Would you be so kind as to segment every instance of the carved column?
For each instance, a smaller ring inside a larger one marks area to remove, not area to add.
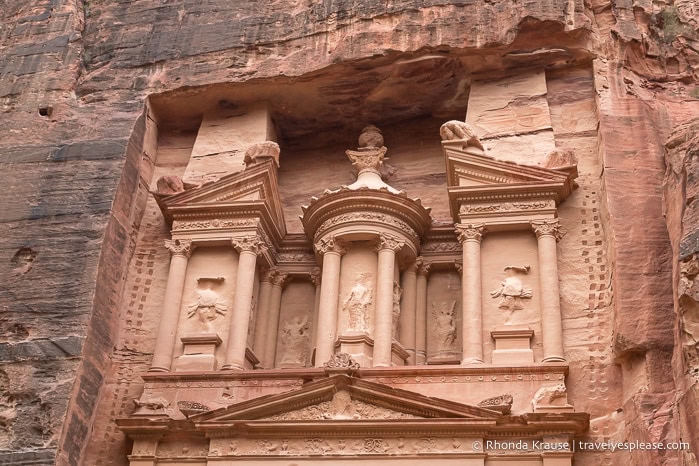
[[[483,364],[482,292],[481,277],[481,241],[484,230],[484,224],[456,224],[456,230],[459,240],[462,244],[462,308],[463,312],[462,321],[463,351],[461,365]]]
[[[416,332],[416,300],[417,272],[418,266],[417,262],[413,262],[403,271],[401,282],[403,289],[401,304],[400,327],[400,342],[406,346],[406,350],[410,355],[408,361],[408,365],[415,365],[416,358],[415,354]]]
[[[321,291],[321,273],[320,268],[313,268],[310,274],[310,279],[315,287],[315,296],[311,323],[312,321],[310,339],[310,340],[312,346],[310,355],[312,359],[316,347],[315,347],[317,335],[318,320]]]
[[[265,271],[262,275],[259,292],[258,312],[258,316],[256,321],[253,348],[259,360],[265,362],[265,341],[269,326],[268,324],[270,315],[270,304],[272,292],[272,282],[274,277],[279,273],[276,268],[272,268]],[[263,363],[263,367],[266,367]]]
[[[396,252],[405,244],[396,238],[382,233],[379,238],[378,253],[378,266],[376,282],[376,301],[374,327],[373,367],[390,367],[392,356],[392,326],[393,292],[396,257]]]
[[[341,263],[341,256],[347,252],[346,244],[341,240],[332,237],[318,242],[315,247],[319,254],[323,255],[321,286],[318,319],[318,328],[316,338],[316,345],[315,366],[320,367],[331,358],[334,353],[334,347],[337,329],[337,318]]]
[[[171,367],[177,329],[178,329],[180,311],[188,261],[193,248],[191,240],[165,240],[165,246],[172,254],[163,304],[163,308],[155,346],[153,359],[150,371],[169,371]]]
[[[539,274],[541,305],[542,339],[544,355],[543,362],[561,362],[565,361],[563,354],[562,323],[560,308],[560,302],[557,260],[557,241],[564,236],[557,219],[548,221],[532,221],[531,224],[537,237],[538,243]]]
[[[270,309],[264,349],[264,358],[260,358],[265,368],[273,368],[275,364],[279,321],[281,306],[281,301],[283,286],[288,276],[286,273],[278,273],[273,277],[271,299],[269,309]]]
[[[416,260],[417,267],[416,288],[416,312],[415,335],[415,364],[420,365],[425,364],[426,358],[426,343],[427,321],[427,281],[431,264],[427,262],[421,257]]]
[[[235,238],[230,241],[239,253],[239,261],[234,302],[233,313],[228,337],[225,363],[222,369],[234,369],[241,370],[245,369],[245,356],[254,288],[257,256],[264,246],[262,241],[255,236]]]

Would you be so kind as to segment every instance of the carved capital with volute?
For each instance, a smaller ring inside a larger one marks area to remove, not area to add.
[[[267,282],[272,283],[274,279],[274,277],[280,273],[278,269],[276,268],[272,267],[263,271],[261,275],[261,282]]]
[[[468,241],[475,241],[480,243],[483,235],[485,231],[485,227],[483,223],[476,224],[456,224],[455,229],[458,239],[461,243]]]
[[[312,268],[309,274],[310,280],[316,287],[320,286],[321,280],[321,269],[318,267]]]
[[[431,265],[432,264],[422,257],[418,257],[415,262],[417,266],[417,274],[423,276],[427,276],[429,273]]]
[[[189,258],[193,250],[192,241],[183,239],[176,239],[174,240],[165,240],[164,245],[170,252],[173,256],[178,255],[183,256]]]
[[[553,236],[558,242],[562,239],[566,233],[566,230],[561,227],[558,219],[553,220],[531,221],[530,223],[538,239],[539,237],[546,236]]]
[[[231,243],[236,250],[240,253],[245,252],[250,252],[256,255],[260,254],[266,247],[263,241],[259,237],[255,236],[247,236],[243,237],[231,238]]]
[[[377,251],[388,249],[392,250],[396,252],[402,248],[405,244],[405,242],[391,235],[385,234],[383,233],[379,235],[379,241],[376,247]]]
[[[346,242],[340,239],[336,239],[335,237],[331,237],[322,239],[315,243],[315,249],[319,254],[324,255],[327,253],[332,252],[342,255],[346,254],[348,248]]]
[[[272,281],[272,285],[274,286],[283,287],[289,276],[288,273],[277,271],[277,273],[273,276]]]

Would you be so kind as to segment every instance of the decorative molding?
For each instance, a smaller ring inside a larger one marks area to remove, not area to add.
[[[173,231],[192,230],[228,229],[232,228],[251,227],[256,227],[259,223],[259,221],[254,219],[230,219],[226,220],[214,219],[213,220],[199,221],[185,221],[177,220],[173,222]]]
[[[499,212],[507,212],[525,210],[554,209],[556,206],[554,200],[533,200],[531,201],[507,202],[487,204],[462,204],[459,209],[460,214],[480,213]]]
[[[178,255],[183,256],[189,258],[193,250],[192,241],[187,239],[175,239],[173,240],[165,240],[164,245],[170,252],[173,256]]]
[[[405,222],[394,216],[389,214],[364,211],[357,211],[338,215],[328,219],[323,222],[316,232],[316,238],[322,236],[325,231],[336,225],[345,223],[366,221],[367,222],[376,222],[391,225],[397,228],[416,242],[419,242],[419,237],[413,228]]]
[[[482,236],[485,230],[485,226],[482,222],[477,224],[456,224],[455,229],[458,239],[462,243],[469,241],[475,241],[480,243],[482,239]]]
[[[429,242],[421,245],[421,251],[425,253],[459,253],[462,251],[462,247],[461,243],[457,242]]]

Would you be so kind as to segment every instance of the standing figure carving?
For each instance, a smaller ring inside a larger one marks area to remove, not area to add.
[[[353,287],[348,298],[344,304],[344,309],[347,313],[349,317],[349,330],[357,332],[366,332],[368,328],[368,321],[369,307],[372,301],[372,293],[371,289],[367,287],[364,281],[360,279]],[[358,278],[362,279],[365,277],[361,276]]]
[[[393,296],[392,319],[392,336],[393,340],[396,340],[398,335],[398,328],[399,320],[401,312],[400,305],[400,301],[402,294],[403,290],[396,281],[394,282],[393,289]]]
[[[284,324],[282,328],[282,341],[283,353],[280,364],[285,365],[303,365],[307,358],[309,324],[307,319],[303,319],[297,316]]]
[[[432,302],[432,313],[434,320],[432,331],[433,336],[437,339],[437,353],[450,352],[454,350],[457,334],[455,318],[455,313],[456,301],[437,303]]]
[[[522,299],[532,299],[532,289],[524,286],[522,281],[518,274],[528,274],[530,267],[526,265],[522,267],[514,266],[509,266],[505,267],[506,278],[501,283],[499,288],[490,293],[493,298],[500,298],[499,308],[508,311],[506,323],[509,323],[514,311],[523,309]]]

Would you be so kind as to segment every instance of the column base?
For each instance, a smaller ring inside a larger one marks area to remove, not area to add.
[[[492,355],[492,363],[509,365],[516,364],[534,364],[534,356],[530,346],[534,331],[527,327],[517,326],[510,326],[497,329],[491,332],[491,336],[495,341],[495,348]]]
[[[555,363],[566,362],[565,358],[561,356],[550,356],[543,358],[542,362],[547,363]]]
[[[207,333],[198,335],[188,335],[181,338],[184,348],[183,354],[176,359],[174,366],[174,372],[189,371],[212,371],[216,369],[216,361],[215,352],[217,347],[223,342],[217,333]]]
[[[243,366],[233,363],[225,364],[220,370],[251,370],[255,368],[260,362],[253,352],[250,348],[246,348],[245,357],[245,361]]]

